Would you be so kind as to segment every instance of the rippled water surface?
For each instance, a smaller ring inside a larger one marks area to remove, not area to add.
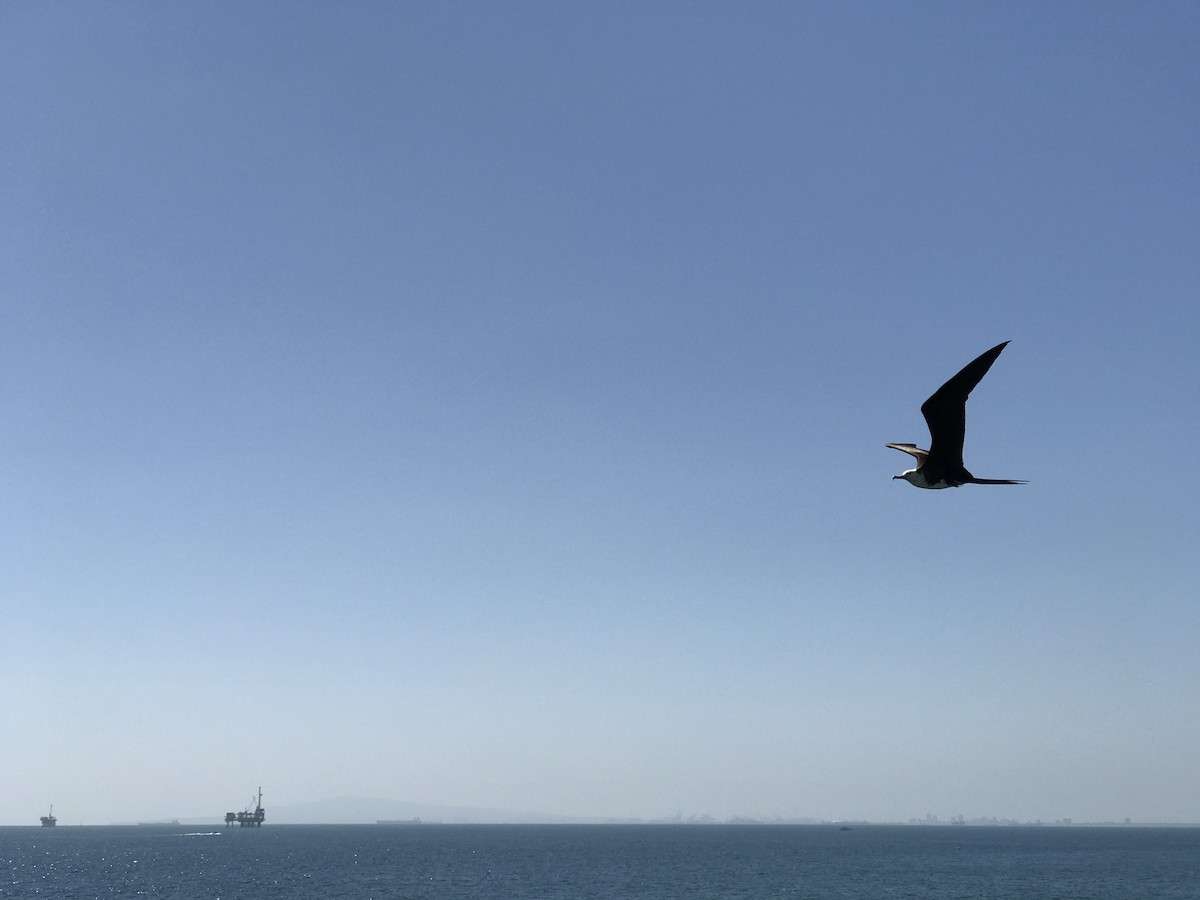
[[[272,826],[256,829],[77,827],[0,829],[0,897],[92,898],[127,897],[174,898],[574,898],[984,898],[1020,900],[1200,898],[1200,828],[1036,828],[859,826],[847,831],[831,826]]]

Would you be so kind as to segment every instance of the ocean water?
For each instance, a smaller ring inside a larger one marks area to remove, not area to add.
[[[581,898],[690,898],[876,898],[1024,900],[1138,900],[1200,898],[1200,828],[983,827],[793,826],[644,825],[640,826],[266,826],[261,829],[161,827],[0,828],[0,898],[95,898],[288,898],[495,898],[501,900],[577,900]]]

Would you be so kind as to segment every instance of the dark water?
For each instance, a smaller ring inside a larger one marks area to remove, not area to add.
[[[0,828],[0,898],[92,898],[507,898],[518,900],[570,898],[814,898],[987,898],[991,900],[1200,898],[1200,828],[1035,828],[858,826],[848,831],[822,826],[273,826],[243,830],[183,828]]]

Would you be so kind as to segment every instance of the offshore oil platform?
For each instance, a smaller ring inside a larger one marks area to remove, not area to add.
[[[257,803],[253,812],[248,808],[239,812],[227,812],[225,816],[225,823],[230,826],[236,822],[241,828],[252,827],[261,827],[265,817],[265,810],[261,804],[262,796],[261,787],[259,787],[256,801],[253,797],[251,802]]]
[[[52,804],[48,815],[40,817],[41,825],[43,827],[55,827],[57,824],[57,818],[53,814],[53,806]]]

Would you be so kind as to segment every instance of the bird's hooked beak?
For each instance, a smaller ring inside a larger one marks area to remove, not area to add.
[[[894,477],[893,475],[893,480],[901,479],[904,477],[901,475],[895,475]]]

